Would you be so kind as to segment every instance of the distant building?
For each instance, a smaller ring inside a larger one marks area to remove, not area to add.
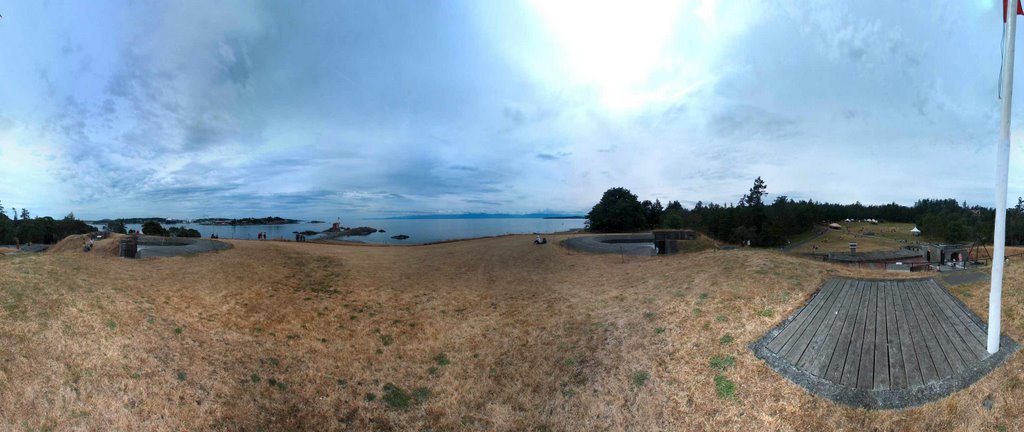
[[[925,257],[928,262],[941,265],[948,263],[959,263],[969,260],[969,246],[962,244],[929,244],[925,253]]]

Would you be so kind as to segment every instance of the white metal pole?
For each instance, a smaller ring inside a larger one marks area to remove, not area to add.
[[[989,304],[987,351],[992,355],[999,350],[1001,307],[1001,296],[1005,256],[1006,207],[1010,145],[1011,104],[1012,94],[1015,35],[1017,16],[1018,0],[1009,0],[1006,9],[1004,51],[1001,90],[1002,103],[1001,134],[996,153],[997,164],[996,175],[996,207],[994,235],[994,251]]]

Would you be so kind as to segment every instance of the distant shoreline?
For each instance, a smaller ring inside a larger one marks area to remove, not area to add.
[[[513,214],[470,213],[464,214],[440,214],[418,215],[399,216],[375,218],[365,218],[362,220],[440,220],[463,219],[585,219],[586,216],[549,213]]]
[[[308,241],[310,243],[327,244],[351,246],[388,247],[418,247],[452,243],[517,236],[521,236],[529,238],[535,236],[568,236],[586,234],[591,233],[582,229],[578,230],[529,233],[509,233],[493,235],[462,238],[440,240],[422,243],[380,243],[351,240],[326,239],[320,238]],[[245,241],[245,239],[232,239]]]

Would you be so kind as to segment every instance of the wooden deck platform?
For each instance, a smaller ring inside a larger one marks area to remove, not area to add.
[[[986,327],[976,315],[932,279],[871,281],[848,279],[833,279],[828,281],[804,307],[752,346],[756,354],[789,379],[812,391],[842,403],[873,408],[898,408],[916,405],[943,397],[977,380],[1017,349],[1017,344],[1005,337],[1002,341],[1006,348],[991,357],[985,349]]]

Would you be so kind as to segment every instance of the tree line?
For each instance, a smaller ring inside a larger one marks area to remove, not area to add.
[[[696,229],[722,241],[768,247],[785,245],[790,237],[811,231],[815,225],[852,219],[856,220],[871,219],[881,221],[913,223],[930,237],[947,242],[991,242],[996,210],[980,206],[969,206],[954,199],[920,199],[912,207],[894,203],[876,205],[824,203],[811,200],[793,200],[785,196],[778,196],[769,203],[766,199],[768,185],[758,176],[751,188],[735,203],[724,204],[697,202],[693,208],[687,209],[678,201],[669,201],[664,207],[660,201],[641,200],[622,186],[609,189],[587,215],[588,229],[598,232],[629,232],[656,228],[675,229]],[[1024,245],[1024,198],[1018,198],[1017,206],[1007,210],[1007,245]]]
[[[7,216],[7,211],[0,202],[0,244],[10,245],[18,243],[22,244],[35,243],[54,243],[69,235],[87,233],[97,231],[95,227],[75,218],[74,214],[70,213],[62,219],[58,220],[51,217],[33,217],[28,209],[24,208],[19,209],[15,208],[10,208],[11,216]]]

